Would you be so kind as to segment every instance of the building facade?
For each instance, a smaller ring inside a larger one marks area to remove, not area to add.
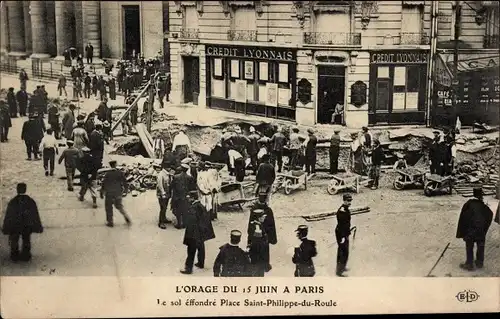
[[[433,124],[448,122],[455,123],[457,116],[463,124],[471,125],[477,122],[492,125],[500,125],[500,96],[499,67],[500,63],[499,48],[499,42],[500,18],[498,1],[439,1],[437,17],[437,53],[435,58],[434,71],[433,101],[431,113]],[[456,32],[458,32],[457,53],[458,58],[455,71],[454,57]],[[456,105],[453,107],[453,95],[456,95]],[[455,30],[455,22],[458,23],[459,28]]]
[[[164,35],[168,28],[168,1],[26,1],[2,1],[1,19],[1,46],[2,54],[15,58],[62,58],[63,51],[74,46],[79,53],[84,53],[84,48],[89,42],[94,48],[94,54],[95,58],[118,59],[126,59],[134,54],[141,54],[148,58],[157,56],[159,52],[168,53],[168,47]]]
[[[200,107],[208,107],[295,121],[302,124],[330,123],[337,104],[344,106],[344,114],[336,120],[352,128],[366,125],[412,123],[425,123],[427,74],[429,47],[430,1],[171,1],[169,12],[170,31],[169,35],[172,81],[172,98],[177,103],[195,103]]]

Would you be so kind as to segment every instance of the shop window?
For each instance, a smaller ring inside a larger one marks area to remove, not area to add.
[[[414,110],[418,109],[419,92],[420,84],[420,66],[409,66],[405,67],[394,67],[394,79],[393,86],[394,84],[393,101],[393,110]]]
[[[377,90],[376,109],[376,110],[381,111],[388,111],[389,107],[390,82],[387,80],[378,80],[376,90]]]
[[[237,87],[236,80],[240,80],[240,61],[236,59],[230,59],[229,62],[230,77],[229,78],[230,81],[229,86],[229,92],[228,96],[232,99],[236,99],[237,97]]]
[[[380,78],[389,78],[389,67],[385,66],[380,66],[378,67],[377,68],[377,77]]]
[[[225,80],[225,76],[224,59],[220,58],[212,58],[211,73],[211,95],[215,97],[226,98]]]

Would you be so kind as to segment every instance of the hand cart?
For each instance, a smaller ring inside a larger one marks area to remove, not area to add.
[[[347,189],[351,189],[358,193],[359,193],[360,187],[359,176],[351,173],[346,173],[342,174],[332,175],[332,180],[327,187],[327,192],[331,195],[336,195],[339,191]]]
[[[308,180],[307,173],[301,170],[294,170],[287,174],[279,173],[278,176],[280,176],[281,186],[279,188],[283,187],[285,195],[290,195],[292,191],[297,189],[303,186],[306,191],[307,189],[307,182]]]
[[[244,188],[245,188],[243,184],[237,182],[233,183],[226,184],[221,186],[221,190],[218,194],[218,204],[220,208],[224,207],[236,205],[238,206],[240,210],[243,210],[242,205],[249,201],[254,200],[251,198],[246,198],[245,192]]]
[[[400,175],[395,178],[393,183],[394,189],[398,190],[402,190],[407,187],[423,187],[425,183],[425,173],[418,169],[411,167],[403,168],[394,170]]]
[[[436,195],[440,193],[446,192],[451,195],[453,186],[455,182],[455,178],[452,176],[442,176],[435,174],[433,174],[427,177],[424,187],[424,195],[429,196]]]

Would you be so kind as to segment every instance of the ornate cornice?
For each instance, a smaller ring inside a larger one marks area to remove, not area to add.
[[[221,4],[225,16],[229,16],[231,12],[231,8],[232,9],[240,7],[248,7],[255,8],[256,11],[259,16],[262,15],[263,11],[263,6],[269,5],[267,4],[269,3],[265,0],[245,1],[226,1],[222,0],[218,2]]]
[[[195,0],[197,1],[174,1],[175,7],[175,12],[180,16],[184,15],[183,14],[183,7],[196,6],[196,9],[200,16],[203,14],[203,1]]]

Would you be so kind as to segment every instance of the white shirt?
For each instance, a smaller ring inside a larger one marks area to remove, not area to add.
[[[161,153],[161,155],[162,157],[165,149],[165,144],[163,140],[164,139],[159,138],[155,138],[153,142],[153,148],[154,152],[158,152],[157,151]]]
[[[43,149],[50,148],[57,149],[57,141],[53,135],[46,134],[43,138],[40,144],[40,151],[43,151]]]
[[[173,141],[172,151],[176,151],[175,150],[177,146],[186,145],[190,150],[191,148],[191,146],[190,141],[188,136],[182,132],[179,132],[175,137]]]
[[[257,155],[258,159],[261,159],[264,155],[268,153],[266,148],[264,147],[260,148],[260,149]]]
[[[452,145],[451,148],[451,156],[454,158],[456,158],[456,152],[457,150],[456,145]]]
[[[228,151],[229,160],[231,167],[235,168],[234,167],[234,162],[235,160],[243,157],[240,153],[232,149]]]

